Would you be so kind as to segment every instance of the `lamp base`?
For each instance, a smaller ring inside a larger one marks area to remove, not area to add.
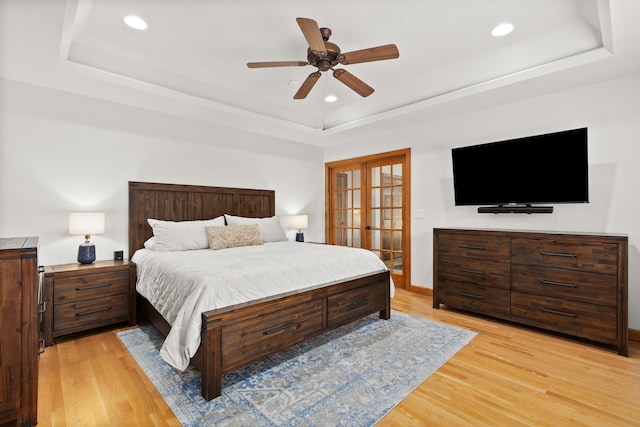
[[[90,264],[94,262],[96,258],[95,253],[95,245],[87,241],[79,245],[77,261],[82,264]]]
[[[304,234],[301,232],[297,232],[296,235],[296,242],[304,242]]]

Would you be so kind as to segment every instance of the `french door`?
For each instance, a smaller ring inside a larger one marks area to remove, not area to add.
[[[363,157],[333,162],[326,164],[326,226],[325,235],[327,243],[369,249],[383,260],[391,272],[395,285],[402,288],[410,288],[410,149],[406,149]]]

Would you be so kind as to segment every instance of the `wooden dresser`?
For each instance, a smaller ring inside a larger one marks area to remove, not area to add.
[[[439,308],[440,304],[582,338],[616,347],[619,355],[628,356],[628,239],[625,235],[588,234],[545,232],[529,232],[497,230],[449,229],[434,229],[434,253],[433,306]]]
[[[37,424],[37,413],[39,334],[39,278],[37,253],[38,237],[26,237],[24,238],[0,238],[0,425],[32,426]]]
[[[45,342],[48,347],[59,337],[103,326],[124,322],[135,325],[136,321],[136,298],[135,294],[136,272],[135,263],[120,260],[116,261],[97,261],[91,264],[80,264],[76,263],[50,266],[45,267],[44,282],[44,292],[46,308],[43,325]]]

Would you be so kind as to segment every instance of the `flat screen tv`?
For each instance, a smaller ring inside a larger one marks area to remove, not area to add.
[[[455,201],[455,205],[494,205],[505,208],[504,212],[515,211],[506,209],[513,207],[528,207],[536,204],[549,203],[589,203],[588,180],[587,128],[571,130],[452,149],[453,170]],[[500,210],[490,210],[486,212],[500,212]]]

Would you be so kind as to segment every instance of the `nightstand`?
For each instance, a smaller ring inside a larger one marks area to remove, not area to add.
[[[45,310],[43,324],[45,344],[49,347],[59,337],[100,327],[123,322],[135,325],[136,319],[135,285],[136,281],[136,267],[134,262],[108,260],[106,261],[97,261],[91,264],[69,264],[46,266],[44,274],[44,290]]]

